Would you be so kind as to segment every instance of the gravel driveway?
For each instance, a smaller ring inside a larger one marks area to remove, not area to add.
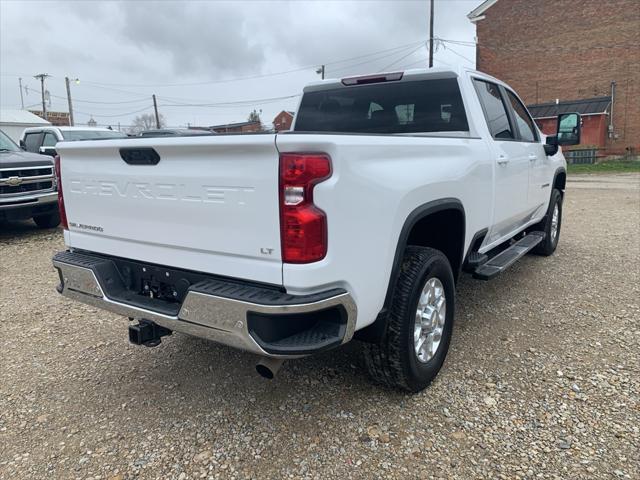
[[[152,350],[127,344],[127,319],[64,300],[53,290],[58,280],[49,258],[63,247],[61,231],[39,231],[29,223],[0,225],[0,478],[128,479],[133,478],[320,478],[505,478],[640,478],[640,175],[573,177],[568,185],[561,241],[555,256],[547,258],[528,256],[489,284],[464,277],[459,284],[457,319],[451,351],[436,382],[420,395],[409,395],[372,386],[364,371],[357,342],[322,355],[285,364],[275,382],[256,376],[253,356],[182,335],[174,335]]]

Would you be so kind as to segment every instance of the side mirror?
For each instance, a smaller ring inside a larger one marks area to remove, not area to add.
[[[579,113],[563,113],[558,116],[556,137],[557,137],[557,145],[576,145],[580,143],[581,135],[581,118]]]
[[[44,155],[55,156],[57,153],[55,149],[55,147],[49,146],[42,146],[40,147],[39,148],[39,153]]]
[[[21,139],[19,142],[19,145],[21,149],[26,151],[26,146],[24,140]]]
[[[553,156],[558,152],[559,148],[557,135],[550,135],[546,137],[546,141],[543,146],[545,152],[547,156]]]

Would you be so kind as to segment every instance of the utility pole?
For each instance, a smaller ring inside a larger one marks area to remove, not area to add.
[[[19,80],[20,93],[21,101],[21,108],[24,109],[23,89],[22,84],[22,80],[20,77]]]
[[[325,78],[325,65],[321,65],[316,71],[317,74],[321,74],[321,79],[324,80]]]
[[[158,113],[156,95],[154,94],[152,95],[154,108],[156,124],[156,128],[159,129],[161,128],[160,123],[159,115]]]
[[[41,83],[42,106],[43,108],[43,118],[48,121],[48,114],[46,110],[45,93],[44,87],[44,83],[45,79],[49,77],[50,75],[43,73],[44,74],[39,74],[34,76],[35,79],[39,79]]]
[[[65,77],[66,88],[68,104],[69,116],[69,120],[70,126],[74,126],[74,122],[73,111],[71,95],[70,90],[70,82],[68,77]]]
[[[434,14],[434,0],[430,0],[430,8],[429,31],[429,35],[430,39],[429,44],[429,68],[433,68],[433,56],[434,38],[433,34]]]

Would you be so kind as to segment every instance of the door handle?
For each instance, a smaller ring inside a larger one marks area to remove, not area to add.
[[[532,162],[536,161],[538,157],[536,155],[532,154],[528,156],[529,160]]]
[[[509,159],[502,155],[498,157],[497,163],[502,166],[506,165],[509,163]]]

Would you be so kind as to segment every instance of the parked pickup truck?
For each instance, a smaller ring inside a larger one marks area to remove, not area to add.
[[[282,134],[228,135],[58,143],[58,171],[66,250],[52,259],[60,275],[58,291],[67,297],[130,317],[129,339],[134,343],[155,347],[163,336],[177,330],[261,355],[258,372],[272,378],[282,361],[338,347],[354,338],[362,340],[367,367],[374,380],[415,392],[427,386],[441,368],[450,343],[454,318],[456,282],[465,271],[482,280],[494,277],[528,251],[551,256],[559,240],[566,175],[565,160],[557,145],[578,143],[580,135],[579,114],[561,115],[558,136],[542,136],[521,100],[507,84],[476,71],[431,69],[323,81],[306,86],[291,132]]]
[[[20,141],[20,147],[29,152],[52,156],[56,155],[55,145],[61,141],[79,141],[105,139],[127,138],[127,135],[118,131],[114,131],[108,128],[92,127],[58,126],[43,126],[27,128],[23,131]]]
[[[53,159],[22,151],[5,133],[0,130],[0,221],[33,219],[37,226],[41,228],[50,228],[57,227],[61,221],[58,212],[58,196],[56,190]]]

